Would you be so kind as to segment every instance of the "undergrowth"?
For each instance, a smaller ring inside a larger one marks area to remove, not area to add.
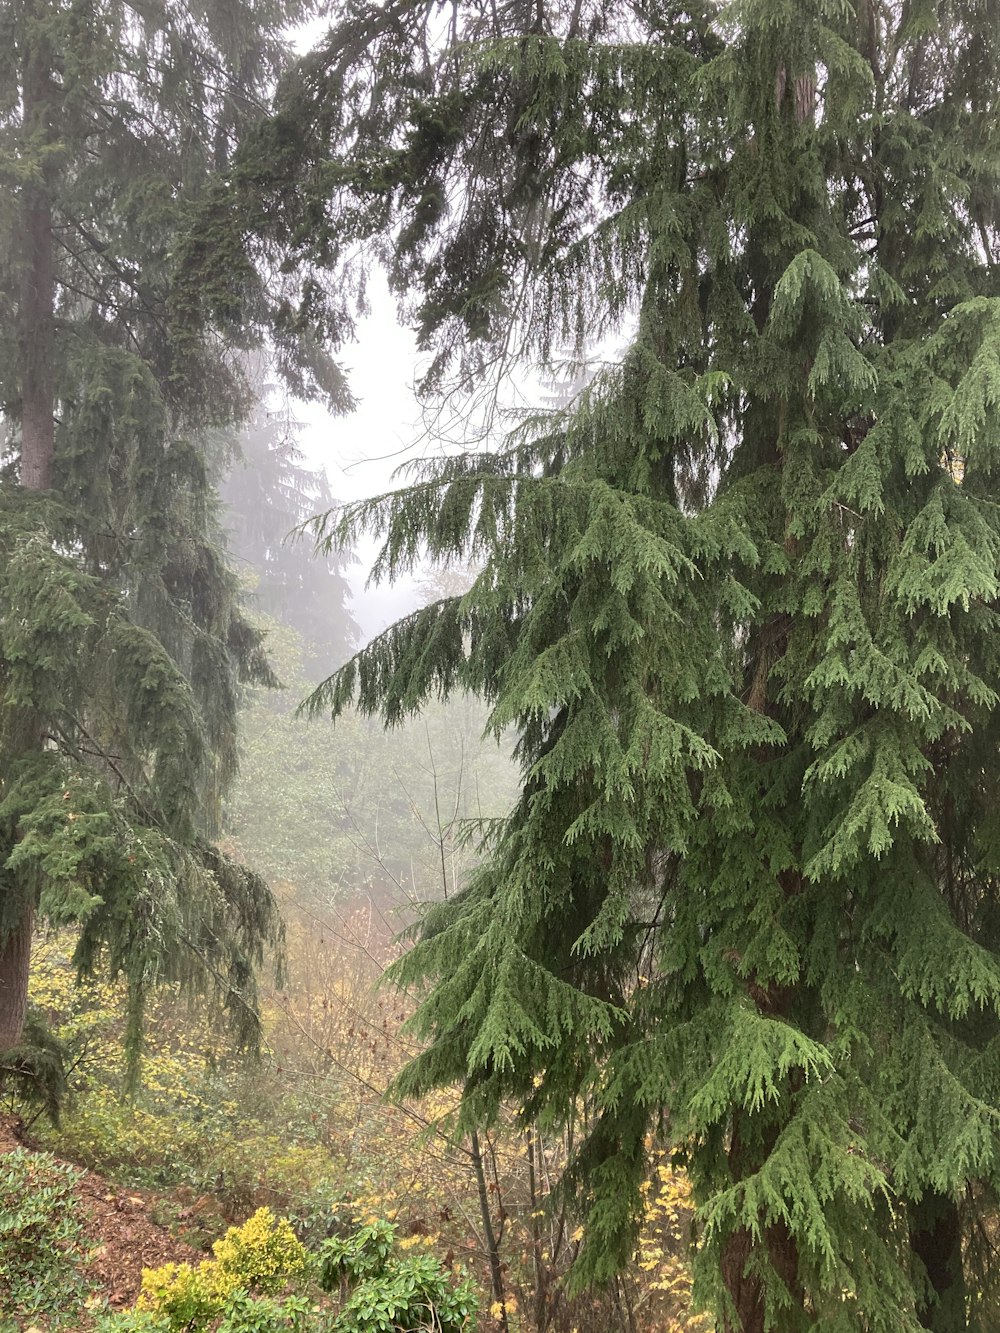
[[[345,1240],[330,1238],[310,1253],[298,1240],[287,1219],[275,1217],[264,1208],[213,1245],[213,1257],[198,1264],[171,1264],[144,1272],[141,1294],[133,1310],[105,1317],[97,1324],[101,1333],[250,1333],[412,1333],[433,1328],[438,1333],[474,1333],[477,1304],[474,1285],[463,1272],[454,1277],[431,1255],[405,1255],[397,1246],[394,1228],[383,1220],[362,1228]]]
[[[18,1149],[0,1156],[0,1333],[13,1333],[43,1319],[49,1329],[76,1327],[74,1312],[79,1310],[85,1289],[80,1269],[85,1256],[82,1221],[74,1190],[83,1173],[47,1154]]]
[[[384,1219],[397,1227],[399,1251],[414,1261],[413,1282],[432,1262],[463,1262],[478,1278],[487,1333],[648,1333],[700,1333],[709,1323],[691,1308],[691,1275],[686,1255],[694,1234],[687,1178],[654,1153],[645,1195],[645,1218],[632,1270],[610,1292],[568,1295],[564,1280],[584,1236],[555,1189],[566,1150],[562,1141],[513,1120],[480,1137],[481,1191],[471,1144],[439,1132],[454,1112],[454,1098],[444,1091],[417,1107],[391,1105],[379,1096],[407,1057],[403,1002],[372,990],[374,967],[353,974],[333,950],[316,948],[301,968],[302,988],[269,1004],[265,1016],[270,1053],[257,1067],[234,1061],[204,1018],[166,991],[151,1006],[141,1091],[131,1103],[120,1099],[122,996],[118,987],[100,978],[76,986],[65,948],[56,937],[36,949],[31,994],[71,1053],[70,1103],[59,1127],[44,1128],[47,1146],[125,1185],[147,1186],[160,1194],[151,1216],[202,1249],[226,1226],[264,1207],[289,1218],[300,1240],[312,1249]],[[262,1328],[305,1328],[305,1313],[272,1308]],[[499,1290],[482,1222],[484,1202],[492,1217],[500,1277]],[[240,1314],[219,1303],[215,1319],[264,1321],[265,1304]],[[158,1328],[148,1310],[132,1313],[135,1330]],[[279,1302],[284,1296],[258,1292],[254,1300]]]

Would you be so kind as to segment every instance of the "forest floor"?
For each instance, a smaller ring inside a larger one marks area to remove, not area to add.
[[[169,1262],[198,1262],[206,1255],[173,1234],[150,1215],[161,1200],[161,1195],[139,1188],[123,1188],[90,1171],[82,1171],[74,1187],[75,1209],[83,1223],[85,1259],[80,1273],[87,1287],[113,1309],[129,1308],[138,1296],[143,1269],[157,1267]],[[16,1117],[0,1116],[0,1157],[19,1148],[29,1151],[42,1151]],[[86,1311],[80,1310],[78,1327],[82,1330],[89,1326]],[[75,1312],[61,1311],[65,1316]]]

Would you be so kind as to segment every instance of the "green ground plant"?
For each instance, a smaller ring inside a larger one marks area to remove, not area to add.
[[[258,1210],[242,1227],[231,1228],[213,1246],[213,1257],[198,1264],[171,1264],[144,1272],[141,1293],[135,1309],[103,1318],[98,1326],[102,1333],[269,1333],[409,1333],[432,1328],[441,1333],[473,1333],[478,1303],[474,1282],[462,1271],[456,1277],[434,1256],[405,1254],[398,1245],[394,1226],[380,1219],[343,1238],[328,1238],[317,1252],[309,1253],[296,1236],[288,1219],[276,1217],[267,1208]],[[339,1291],[339,1306],[323,1294]]]
[[[437,1258],[429,1254],[400,1254],[396,1239],[396,1229],[381,1219],[361,1228],[348,1238],[330,1237],[320,1249],[320,1283],[328,1291],[339,1289],[345,1298],[334,1326],[336,1333],[412,1333],[432,1327],[440,1333],[464,1333],[475,1326],[478,1299],[473,1282],[463,1272],[455,1282]]]
[[[233,1303],[239,1299],[278,1296],[288,1286],[304,1279],[310,1266],[308,1256],[287,1218],[276,1218],[268,1208],[260,1208],[240,1227],[230,1227],[223,1238],[213,1243],[213,1258],[202,1261],[199,1265],[169,1263],[157,1269],[144,1271],[137,1308],[166,1318],[169,1328],[194,1332],[210,1328],[221,1315],[231,1322],[235,1317]]]
[[[73,1327],[65,1321],[70,1311],[79,1307],[84,1289],[80,1269],[85,1256],[82,1221],[74,1199],[74,1189],[82,1173],[47,1154],[17,1149],[0,1157],[0,1333],[9,1333],[45,1318],[48,1328]]]

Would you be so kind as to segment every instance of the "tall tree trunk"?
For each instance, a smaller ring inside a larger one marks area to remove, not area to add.
[[[34,914],[29,906],[22,914],[19,922],[7,935],[0,948],[0,1053],[20,1043],[23,1033],[27,1002],[29,967]]]
[[[491,1291],[494,1303],[500,1305],[500,1325],[506,1331],[508,1327],[502,1264],[497,1240],[490,1209],[488,1188],[478,1134],[475,1130],[470,1137],[470,1149],[476,1177],[484,1242],[490,1267]]]
[[[29,30],[43,18],[40,5],[26,7],[23,38],[27,45],[22,71],[24,143],[29,158],[37,154],[38,178],[25,187],[22,202],[24,261],[20,307],[21,403],[21,485],[27,490],[46,490],[51,486],[54,448],[54,377],[55,291],[52,210],[49,182],[51,167],[46,154],[55,137],[51,56],[45,39]],[[0,1052],[20,1042],[25,1023],[34,910],[31,895],[24,894],[19,912],[6,905],[7,933],[0,935]],[[43,723],[37,715],[19,708],[17,718],[8,717],[3,728],[9,752],[3,756],[4,765],[42,747]],[[17,886],[9,886],[7,893],[17,893]]]
[[[802,1294],[798,1277],[798,1257],[796,1243],[784,1223],[765,1228],[762,1240],[755,1242],[749,1228],[740,1228],[729,1236],[722,1254],[722,1277],[735,1308],[735,1319],[726,1323],[725,1333],[766,1333],[764,1284],[755,1273],[746,1274],[746,1266],[755,1244],[765,1246],[770,1263],[787,1288],[793,1300],[801,1300]]]
[[[51,487],[54,446],[53,375],[54,294],[51,204],[44,186],[34,186],[29,189],[24,210],[24,226],[27,257],[22,293],[22,400],[21,483],[28,490],[45,490]]]
[[[753,1245],[752,1235],[748,1228],[741,1228],[732,1232],[726,1240],[722,1256],[722,1277],[734,1307],[734,1318],[725,1322],[725,1333],[764,1333],[764,1322],[765,1310],[762,1284],[755,1274],[747,1274],[745,1270]]]
[[[26,250],[22,284],[20,321],[22,446],[21,453],[21,484],[28,490],[42,490],[51,487],[54,446],[54,392],[53,353],[55,296],[52,213],[49,183],[51,164],[47,154],[54,140],[54,114],[51,57],[46,41],[36,34],[30,39],[24,34],[29,43],[23,66],[23,132],[27,153],[37,157],[39,178],[25,187],[23,202],[23,233]],[[25,25],[40,18],[40,5],[28,6]]]
[[[924,1267],[930,1289],[928,1299],[917,1307],[917,1315],[923,1327],[936,1333],[965,1333],[968,1327],[966,1311],[966,1293],[961,1244],[961,1220],[957,1203],[946,1195],[928,1189],[920,1201],[909,1205],[911,1248]]]
[[[756,1272],[746,1272],[754,1247],[761,1247],[774,1272],[784,1285],[793,1308],[803,1309],[804,1294],[799,1275],[799,1258],[796,1240],[783,1221],[762,1228],[760,1238],[756,1240],[748,1226],[733,1231],[725,1243],[721,1259],[721,1275],[734,1307],[734,1318],[726,1322],[725,1333],[766,1333],[766,1308],[764,1283]],[[738,1180],[759,1167],[774,1148],[778,1135],[776,1127],[765,1135],[764,1147],[748,1151],[741,1128],[741,1117],[739,1113],[734,1118],[728,1161],[733,1179]],[[779,1012],[786,997],[773,988],[769,991],[753,985],[754,998],[763,1012]],[[796,1321],[787,1327],[800,1327],[800,1322]]]

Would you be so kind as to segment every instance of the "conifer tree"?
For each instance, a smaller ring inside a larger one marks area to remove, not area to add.
[[[230,554],[254,579],[252,607],[301,633],[307,653],[323,664],[325,670],[348,659],[360,635],[348,605],[351,596],[344,568],[351,555],[337,550],[317,558],[310,541],[302,540],[297,531],[317,510],[330,510],[335,502],[327,476],[307,467],[295,438],[295,424],[286,413],[273,413],[261,402],[238,439],[238,456],[232,460],[220,487]],[[307,666],[313,680],[317,678],[312,666]]]
[[[131,983],[130,1051],[138,1050],[142,995],[157,974],[209,982],[250,1037],[254,1029],[252,967],[278,929],[273,903],[260,877],[220,856],[211,841],[219,798],[235,767],[235,710],[240,682],[270,679],[259,636],[239,609],[237,582],[223,560],[211,478],[219,471],[209,428],[240,418],[248,399],[240,362],[214,329],[187,317],[170,292],[173,257],[182,224],[213,171],[226,167],[240,133],[258,115],[285,56],[281,28],[302,10],[273,0],[140,6],[112,1],[16,0],[0,10],[0,399],[4,433],[0,531],[0,1052],[19,1047],[23,1026],[33,917],[79,925],[78,965],[92,967],[101,949]],[[267,328],[286,372],[302,391],[337,390],[337,371],[298,339],[281,314],[286,282],[243,284],[255,311],[241,345],[256,345]]]
[[[544,364],[554,347],[628,329],[628,351],[567,409],[531,420],[500,449],[436,462],[414,486],[350,508],[333,531],[340,542],[371,528],[385,534],[379,572],[406,570],[425,548],[441,562],[460,552],[483,566],[472,590],[408,617],[359,654],[313,696],[317,712],[358,702],[391,725],[432,695],[469,687],[491,701],[493,727],[517,727],[524,790],[463,894],[433,908],[397,976],[427,986],[415,1026],[428,1042],[399,1084],[407,1094],[459,1082],[463,1128],[489,1122],[507,1098],[556,1123],[592,1108],[567,1178],[587,1216],[578,1277],[607,1279],[630,1260],[650,1136],[666,1140],[690,1172],[699,1202],[696,1290],[728,1333],[993,1329],[999,1314],[989,1252],[1000,1177],[1000,771],[998,577],[1000,570],[1000,12],[994,0],[626,0],[456,1],[445,26],[424,4],[354,2],[284,91],[277,114],[238,167],[253,232],[336,276],[309,299],[330,328],[344,305],[340,275],[365,242],[382,260],[431,360],[427,388],[446,387],[515,354]]]

